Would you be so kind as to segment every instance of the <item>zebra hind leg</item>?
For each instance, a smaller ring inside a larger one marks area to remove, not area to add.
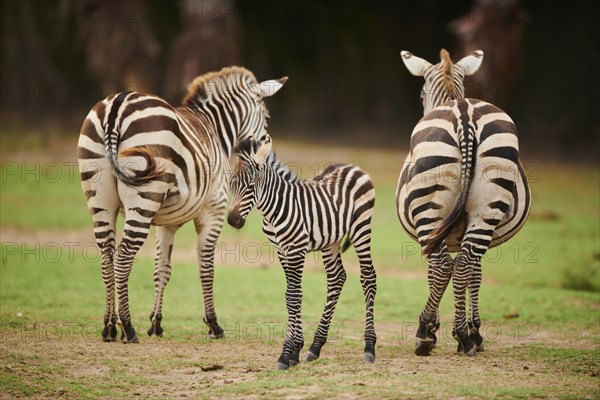
[[[128,289],[128,282],[134,259],[137,253],[144,243],[148,235],[152,219],[156,211],[135,208],[133,209],[126,209],[126,219],[122,238],[117,250],[115,258],[115,279],[117,288],[118,304],[118,322],[121,328],[121,341],[124,343],[138,343],[138,339],[134,328],[131,322],[131,317],[129,308]]]
[[[336,306],[342,289],[346,279],[346,274],[342,262],[339,243],[323,251],[323,259],[327,276],[327,295],[325,307],[321,319],[315,332],[315,336],[306,356],[306,361],[310,362],[319,358],[322,347],[326,342],[331,321]]]
[[[114,268],[115,238],[116,211],[111,214],[108,210],[105,214],[110,214],[108,218],[108,222],[95,222],[95,227],[94,231],[97,243],[101,251],[102,277],[105,285],[106,293],[106,307],[104,317],[104,327],[102,333],[102,339],[106,342],[112,342],[116,341],[117,333],[117,315],[115,312],[115,289]]]
[[[162,317],[162,305],[164,290],[169,281],[171,274],[171,267],[170,262],[174,239],[178,226],[159,226],[157,229],[157,250],[155,262],[154,279],[155,292],[153,308],[150,317],[151,326],[147,332],[148,336],[155,335],[161,337],[163,333],[163,329],[161,325]]]
[[[429,356],[432,350],[436,347],[437,341],[436,332],[439,328],[439,305],[445,291],[452,275],[453,262],[445,244],[442,245],[428,257],[428,269],[429,297],[425,306],[419,318],[419,323],[416,335],[415,354],[419,356]]]
[[[471,356],[476,355],[477,347],[483,348],[483,339],[479,333],[480,323],[478,307],[478,297],[481,280],[481,259],[487,250],[491,241],[494,228],[503,216],[495,208],[493,213],[488,215],[482,220],[469,220],[468,225],[473,227],[465,233],[460,250],[454,262],[453,283],[455,294],[455,317],[453,335],[458,342],[457,352]],[[468,286],[470,291],[471,309],[470,321],[472,326],[470,330],[467,323],[465,293]]]
[[[371,238],[370,215],[363,214],[353,218],[354,222],[351,226],[349,234],[349,238],[354,248],[359,260],[360,268],[360,282],[362,287],[365,300],[365,324],[364,339],[365,345],[363,355],[363,361],[367,363],[373,363],[375,360],[375,353],[376,335],[374,325],[374,303],[377,289],[376,278],[376,272],[372,262],[371,251]]]
[[[469,328],[469,336],[475,344],[477,352],[484,352],[484,347],[483,342],[484,340],[479,331],[481,324],[479,313],[478,304],[479,291],[482,279],[481,263],[480,261],[472,265],[471,277],[469,283],[469,291],[470,309],[468,326]]]
[[[102,258],[102,275],[106,290],[106,308],[104,316],[104,327],[101,334],[104,342],[112,342],[116,341],[117,333],[117,316],[115,312],[115,286],[113,265],[114,253],[114,232],[113,235],[113,242],[101,248]]]
[[[458,353],[472,356],[476,356],[476,347],[469,335],[466,317],[466,291],[470,278],[470,270],[469,265],[473,265],[463,247],[456,258],[454,264],[454,269],[452,275],[454,294],[454,302],[455,312],[454,325],[452,335],[458,343],[457,348]]]

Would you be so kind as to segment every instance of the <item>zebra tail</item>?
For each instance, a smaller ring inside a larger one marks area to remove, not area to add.
[[[341,253],[344,253],[351,245],[350,239],[346,236],[344,241],[341,247]]]
[[[138,146],[121,150],[118,154],[119,157],[143,157],[146,162],[146,168],[142,170],[138,170],[133,173],[133,175],[127,173],[120,167],[114,154],[109,154],[109,160],[112,168],[117,178],[128,186],[136,186],[144,184],[153,180],[163,174],[164,168],[158,168],[156,161],[156,158],[150,146]]]
[[[429,256],[437,249],[454,228],[461,218],[468,197],[471,180],[476,161],[475,158],[477,144],[474,133],[469,126],[468,133],[459,136],[461,148],[461,188],[450,213],[443,219],[441,223],[429,236],[424,242],[422,250],[422,254]]]

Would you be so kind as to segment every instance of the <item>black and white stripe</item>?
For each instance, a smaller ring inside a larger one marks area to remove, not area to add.
[[[204,296],[205,320],[212,336],[219,337],[224,334],[217,321],[213,300],[214,256],[215,244],[223,225],[227,204],[228,182],[228,159],[237,141],[255,135],[261,141],[266,135],[268,112],[262,99],[275,93],[288,78],[258,83],[250,71],[238,66],[199,76],[189,86],[188,93],[181,106],[175,108],[159,97],[133,92],[121,93],[108,97],[94,106],[83,123],[78,144],[78,156],[82,187],[94,222],[95,237],[102,254],[102,274],[106,289],[105,329],[102,334],[105,341],[114,341],[117,335],[116,324],[120,324],[123,331],[121,341],[136,342],[137,338],[132,326],[128,303],[128,279],[134,257],[146,239],[151,225],[157,225],[157,251],[154,275],[155,290],[154,305],[150,317],[152,324],[148,334],[162,335],[162,296],[171,274],[170,259],[176,230],[185,223],[193,219],[198,236],[199,272]],[[116,220],[119,212],[125,216],[125,225],[120,243],[116,243]],[[115,314],[115,285],[117,292],[118,306]]]
[[[276,247],[287,280],[286,301],[288,313],[288,328],[281,355],[278,360],[278,369],[284,369],[299,362],[299,354],[304,344],[301,315],[302,290],[301,285],[305,254],[311,251],[322,251],[327,277],[327,299],[324,311],[306,358],[308,362],[317,359],[327,338],[330,322],[346,277],[340,253],[351,243],[354,247],[359,258],[361,274],[360,278],[366,304],[364,361],[374,362],[376,338],[373,319],[373,310],[376,291],[376,273],[372,263],[370,246],[371,240],[371,221],[375,197],[375,190],[369,176],[356,166],[341,164],[330,165],[312,180],[304,180],[296,176],[277,160],[271,150],[269,137],[262,145],[251,138],[241,142],[235,150],[238,160],[231,184],[233,197],[228,216],[228,223],[237,229],[242,227],[249,212],[255,205],[263,216],[263,230],[269,239]],[[343,237],[348,237],[343,247]]]
[[[509,116],[497,107],[484,101],[463,98],[463,77],[475,72],[481,64],[483,53],[478,51],[454,64],[450,60],[448,53],[442,49],[440,63],[433,65],[407,52],[402,52],[404,63],[412,74],[426,77],[422,94],[425,113],[412,132],[410,150],[401,173],[396,194],[397,211],[401,224],[408,233],[423,246],[423,252],[428,255],[429,271],[428,276],[430,295],[419,319],[416,355],[428,355],[436,342],[435,332],[439,327],[438,306],[451,277],[453,281],[455,307],[454,335],[458,342],[458,351],[470,355],[483,350],[483,339],[479,332],[481,324],[478,307],[478,297],[481,280],[481,259],[488,248],[496,246],[514,236],[524,224],[530,209],[530,193],[525,174],[519,161],[517,129]],[[467,323],[465,299],[468,286],[470,297],[470,311]],[[454,261],[448,252],[458,252]]]

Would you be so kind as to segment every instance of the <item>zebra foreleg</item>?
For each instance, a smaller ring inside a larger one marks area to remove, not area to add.
[[[452,275],[453,265],[454,264],[445,244],[443,242],[438,249],[429,256],[428,261],[428,270],[429,296],[425,306],[419,318],[419,324],[416,336],[415,354],[419,356],[428,356],[435,347],[437,339],[435,333],[439,327],[439,305]]]
[[[304,344],[301,315],[302,289],[301,284],[305,252],[292,250],[284,254],[280,254],[280,258],[286,277],[286,293],[285,297],[288,314],[288,326],[282,352],[277,362],[277,370],[284,370],[299,363],[299,354]]]
[[[199,275],[203,292],[203,296],[205,313],[203,320],[208,327],[208,336],[215,339],[224,337],[224,331],[217,322],[217,317],[214,305],[213,287],[214,281],[214,255],[216,242],[223,227],[226,203],[226,196],[221,208],[209,208],[204,211],[201,216],[194,219],[195,228],[198,235],[198,243],[197,247],[199,264]]]
[[[323,259],[327,276],[327,295],[325,307],[321,319],[315,332],[314,340],[310,347],[306,356],[306,361],[310,362],[319,358],[321,349],[326,342],[331,321],[336,306],[342,289],[346,279],[346,274],[342,262],[339,243],[325,250],[323,252]]]
[[[151,327],[147,332],[148,336],[156,335],[162,337],[163,329],[161,325],[162,317],[162,305],[164,290],[169,281],[171,274],[171,267],[170,262],[175,234],[179,226],[157,226],[157,237],[156,241],[157,249],[154,273],[154,283],[155,291],[153,308],[150,315]]]
[[[469,293],[470,307],[468,327],[469,327],[469,336],[474,343],[475,343],[477,352],[484,352],[483,339],[479,331],[481,324],[480,315],[479,317],[478,301],[479,291],[482,279],[481,261],[472,264],[471,277],[469,283]]]

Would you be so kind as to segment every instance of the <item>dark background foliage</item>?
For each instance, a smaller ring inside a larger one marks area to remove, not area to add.
[[[247,66],[260,80],[289,76],[287,87],[269,101],[274,134],[308,140],[347,141],[378,146],[407,144],[410,131],[422,113],[419,95],[422,79],[411,76],[400,61],[401,49],[437,63],[440,48],[447,48],[455,61],[479,47],[486,53],[482,69],[467,82],[467,95],[491,101],[505,109],[519,126],[523,150],[531,154],[558,157],[596,157],[600,141],[600,29],[597,21],[600,7],[594,0],[556,1],[478,0],[328,1],[255,0],[111,1],[87,0],[7,1],[2,2],[1,135],[27,130],[44,134],[45,127],[55,126],[74,136],[89,107],[108,94],[123,90],[139,90],[159,94],[175,104],[181,100],[187,83],[196,75],[232,64]]]

